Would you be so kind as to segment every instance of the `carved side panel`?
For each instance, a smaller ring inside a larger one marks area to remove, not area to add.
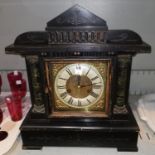
[[[39,60],[38,56],[26,56],[27,68],[29,81],[29,85],[31,93],[32,106],[33,106],[32,112],[37,113],[45,113],[45,106],[43,100],[43,96],[42,92],[41,81],[40,77],[41,77],[39,70],[40,66],[39,68]]]
[[[127,103],[128,105],[128,100],[129,86],[130,76],[131,66],[132,58],[131,60],[131,55],[120,55],[119,57],[118,55],[117,66],[117,79],[116,90],[117,88],[116,95],[116,100],[113,111],[114,114],[124,114],[128,113],[126,106]]]

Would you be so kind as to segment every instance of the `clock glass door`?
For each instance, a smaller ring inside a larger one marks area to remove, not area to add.
[[[108,117],[109,111],[110,94],[111,70],[111,60],[107,59],[101,60],[93,60],[95,59],[87,60],[57,60],[47,59],[45,63],[47,82],[51,104],[52,103],[51,116],[56,117],[72,117],[70,116],[77,117]]]

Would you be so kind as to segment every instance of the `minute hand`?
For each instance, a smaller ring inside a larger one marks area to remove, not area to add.
[[[85,87],[95,85],[102,83],[100,82],[98,83],[94,83],[87,85],[82,85],[79,87]]]

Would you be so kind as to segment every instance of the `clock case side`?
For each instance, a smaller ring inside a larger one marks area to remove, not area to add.
[[[128,110],[129,104],[128,102],[129,92],[130,81],[131,73],[132,59],[133,55],[128,55],[121,54],[123,55],[117,55],[116,58],[116,74],[115,76],[116,80],[114,85],[115,87],[115,91],[114,100],[112,106],[113,104],[113,115],[124,115],[128,114]]]
[[[28,81],[30,90],[30,94],[32,107],[31,107],[30,111],[32,114],[32,118],[36,118],[38,119],[42,118],[46,118],[49,110],[48,109],[48,105],[45,103],[48,103],[48,97],[46,91],[46,82],[44,76],[44,68],[42,58],[37,55],[27,55],[29,56],[25,56],[26,65],[28,77]]]

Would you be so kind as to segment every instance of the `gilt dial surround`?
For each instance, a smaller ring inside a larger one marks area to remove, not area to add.
[[[95,103],[100,99],[103,92],[104,86],[104,82],[102,77],[95,67],[92,66],[92,65],[84,63],[78,63],[76,64],[71,64],[66,66],[59,71],[56,77],[55,82],[55,88],[56,94],[58,97],[63,103],[68,105],[72,107],[72,106],[77,108],[89,106]]]
[[[70,117],[71,114],[74,117],[78,117],[80,116],[85,117],[89,117],[93,115],[93,117],[108,117],[109,111],[109,103],[111,79],[111,63],[112,63],[111,59],[102,59],[98,60],[94,59],[79,59],[78,61],[73,59],[72,60],[64,59],[65,60],[57,59],[58,60],[45,59],[45,64],[47,83],[51,99],[53,102],[51,109],[51,117]]]

